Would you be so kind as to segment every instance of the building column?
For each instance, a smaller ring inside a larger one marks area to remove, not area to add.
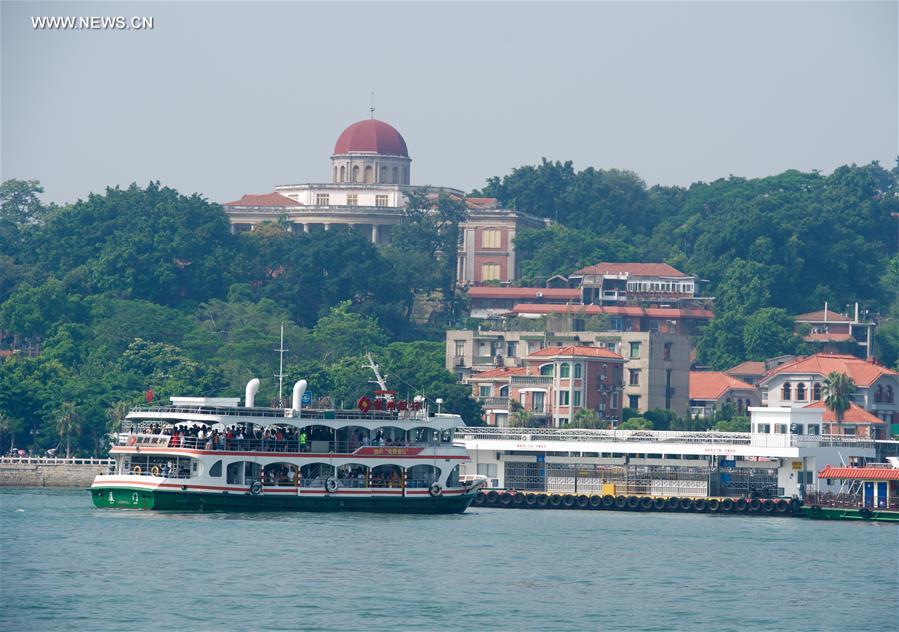
[[[371,235],[371,240],[373,244],[378,245],[379,241],[379,233],[378,228],[379,228],[377,224],[372,224]]]
[[[303,233],[309,233],[310,231],[310,227],[308,223],[303,223],[302,226]]]

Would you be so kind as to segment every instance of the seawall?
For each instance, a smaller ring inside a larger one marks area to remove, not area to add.
[[[106,473],[112,463],[111,459],[53,458],[18,458],[2,457],[0,461],[0,487],[59,487],[88,488],[97,474]]]

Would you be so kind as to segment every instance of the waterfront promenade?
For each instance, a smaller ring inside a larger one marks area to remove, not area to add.
[[[107,472],[113,463],[113,459],[101,458],[27,457],[15,457],[5,456],[0,458],[0,487],[61,487],[88,488],[96,475]]]

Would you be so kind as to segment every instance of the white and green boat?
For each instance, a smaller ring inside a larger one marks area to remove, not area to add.
[[[410,402],[397,401],[394,394],[383,389],[359,399],[354,410],[302,408],[301,403],[306,381],[296,382],[290,408],[254,406],[259,380],[249,382],[243,407],[237,398],[172,397],[170,405],[135,408],[128,413],[109,455],[116,461],[109,474],[96,476],[91,488],[94,505],[105,508],[220,511],[228,510],[349,511],[412,513],[463,513],[472,502],[485,479],[460,480],[460,465],[470,459],[464,446],[453,444],[454,429],[465,424],[458,415],[430,411],[426,399],[419,397]]]

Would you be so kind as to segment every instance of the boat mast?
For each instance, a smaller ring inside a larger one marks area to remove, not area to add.
[[[278,405],[281,406],[283,402],[283,377],[284,379],[283,365],[284,353],[289,350],[284,348],[284,326],[281,322],[280,333],[280,344],[278,349],[275,350],[279,352],[279,372],[274,376],[278,378],[279,390]]]
[[[388,391],[386,381],[380,372],[379,367],[374,361],[371,353],[367,351],[366,356],[368,360],[368,365],[362,368],[368,368],[372,370],[375,376],[375,380],[369,380],[369,382],[377,383],[381,391]]]

